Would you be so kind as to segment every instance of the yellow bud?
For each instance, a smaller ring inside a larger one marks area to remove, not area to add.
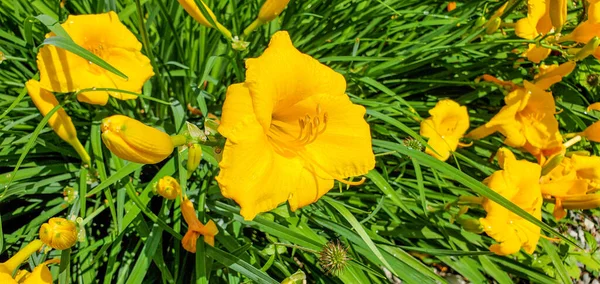
[[[567,17],[567,1],[565,0],[549,0],[550,3],[549,12],[552,25],[559,32],[566,21]]]
[[[177,180],[170,176],[166,176],[162,178],[155,184],[154,191],[155,193],[160,195],[165,198],[171,200],[175,199],[181,192],[181,188]]]
[[[565,209],[591,209],[600,207],[600,194],[588,194],[584,195],[568,196],[562,199],[562,207]]]
[[[49,219],[48,223],[44,223],[40,228],[39,232],[39,236],[42,242],[51,247],[55,249],[62,250],[68,249],[73,246],[77,242],[77,238],[78,234],[76,224],[69,220],[62,218],[55,218],[57,217]]]
[[[600,39],[596,36],[593,37],[593,38],[589,40],[587,44],[576,53],[575,56],[574,60],[579,61],[584,59],[590,55],[593,55],[600,44]]]
[[[89,155],[81,143],[78,139],[75,127],[71,120],[70,116],[66,113],[64,109],[60,107],[52,116],[48,121],[48,123],[58,136],[72,146],[77,152],[85,163],[89,163],[90,159]],[[39,82],[35,80],[29,80],[25,85],[29,95],[36,106],[42,115],[45,116],[54,108],[59,105],[59,104],[56,98],[51,92],[41,88]]]
[[[207,27],[211,28],[212,26],[210,23],[202,13],[198,6],[196,4],[194,0],[177,0],[180,4],[188,14],[194,18],[198,23]],[[213,21],[216,23],[217,21],[215,16],[211,9],[201,0],[198,2],[201,2],[204,6],[204,7],[208,12]]]
[[[259,22],[265,23],[269,22],[276,18],[286,7],[290,0],[266,0],[262,6],[259,13],[258,18]]]
[[[187,167],[188,179],[196,169],[198,166],[202,158],[202,150],[201,145],[197,144],[192,144],[188,149],[188,154]]]
[[[123,159],[133,162],[145,164],[155,164],[165,159],[172,153],[174,146],[172,141],[169,135],[155,128],[148,126],[137,120],[121,115],[114,115],[103,120],[101,125],[102,135],[102,139],[107,148],[114,154]]]

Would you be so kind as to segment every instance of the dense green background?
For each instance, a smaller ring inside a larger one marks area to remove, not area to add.
[[[465,278],[474,283],[530,281],[540,283],[566,282],[588,272],[596,279],[600,265],[594,227],[599,221],[591,212],[574,212],[557,225],[551,214],[544,213],[545,236],[569,238],[555,243],[542,238],[535,254],[498,257],[487,251],[492,239],[465,230],[453,220],[460,207],[444,207],[461,195],[485,195],[517,210],[479,182],[498,167],[488,159],[503,142],[498,136],[474,143],[473,147],[461,149],[445,164],[406,146],[404,139],[411,136],[418,140],[419,119],[441,98],[451,98],[469,107],[474,127],[491,117],[502,105],[503,92],[493,84],[474,80],[485,73],[509,80],[532,79],[532,63],[513,66],[527,41],[516,38],[509,27],[490,36],[474,24],[479,17],[490,14],[503,3],[492,1],[467,1],[452,12],[446,12],[447,2],[426,0],[292,0],[282,16],[249,36],[250,46],[246,52],[235,52],[217,31],[197,25],[174,0],[68,0],[63,10],[57,0],[3,0],[0,4],[0,49],[8,59],[0,64],[0,180],[4,194],[0,195],[0,259],[4,260],[37,235],[38,227],[50,217],[74,214],[84,218],[87,239],[69,251],[62,251],[62,264],[51,269],[62,282],[94,283],[189,282],[277,283],[299,269],[306,272],[309,283],[386,283],[397,278],[409,283],[445,282]],[[219,116],[227,85],[244,81],[244,59],[262,54],[271,34],[280,29],[288,30],[296,47],[345,75],[352,100],[367,107],[367,119],[371,126],[377,166],[363,186],[335,189],[315,204],[292,214],[286,204],[249,222],[243,221],[235,203],[222,197],[214,178],[218,171],[213,149],[205,148],[205,160],[189,181],[184,175],[186,152],[176,153],[162,164],[142,166],[125,162],[110,153],[101,143],[99,125],[101,118],[117,113],[129,115],[174,134],[182,130],[185,120],[201,126],[204,118],[190,115],[187,104]],[[68,14],[97,13],[114,10],[144,45],[143,52],[152,60],[156,74],[144,87],[143,94],[171,103],[166,104],[142,98],[131,101],[111,100],[105,108],[81,104],[69,96],[59,95],[59,100],[67,99],[66,111],[72,116],[81,139],[92,156],[98,176],[90,176],[88,170],[81,167],[77,154],[48,127],[34,131],[43,119],[22,88],[25,81],[38,75],[34,57],[48,29],[32,17],[42,13],[63,21]],[[554,87],[562,133],[580,131],[598,118],[584,112],[585,105],[598,100],[597,85],[600,66],[595,59],[588,59],[569,77]],[[152,183],[164,175],[174,175],[199,208],[200,218],[213,219],[220,229],[215,248],[200,246],[196,255],[185,252],[179,242],[186,229],[176,203],[152,196]],[[223,24],[238,35],[254,19],[262,1],[212,1],[206,1]],[[339,240],[348,247],[352,260],[339,278],[324,273],[313,250],[319,251],[328,241]],[[518,1],[509,8],[508,21],[523,17],[527,7]],[[62,192],[67,185],[80,192],[73,205],[64,201]],[[583,11],[580,6],[570,6],[570,28],[580,19]],[[480,218],[485,213],[476,206],[461,218]],[[599,148],[585,142],[576,147],[596,152]],[[546,62],[564,62],[557,51]],[[33,258],[33,266],[45,258],[41,254]],[[53,251],[48,257],[61,256],[61,251]]]

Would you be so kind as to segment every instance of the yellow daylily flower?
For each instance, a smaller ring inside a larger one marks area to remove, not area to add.
[[[42,241],[47,245],[55,249],[64,250],[74,246],[77,241],[78,232],[75,222],[62,218],[50,218],[48,222],[43,224],[40,228],[39,232],[39,236]]]
[[[158,181],[154,186],[154,192],[167,199],[172,200],[181,194],[181,188],[179,182],[171,176],[165,176]]]
[[[551,7],[552,0],[528,0],[528,12],[527,17],[517,21],[515,28],[516,35],[525,39],[533,39],[542,34],[544,35],[549,33],[553,29],[553,24],[550,15],[550,10],[558,8],[559,7]],[[566,5],[566,1],[564,1],[564,5]]]
[[[420,134],[425,137],[429,138],[428,143],[431,148],[426,148],[425,152],[430,155],[442,161],[447,160],[452,152],[458,147],[460,138],[462,138],[469,127],[469,118],[466,106],[462,106],[451,100],[447,99],[439,101],[433,109],[429,110],[431,116],[421,122],[420,129]]]
[[[577,172],[573,166],[573,159],[566,157],[564,157],[559,165],[554,168],[547,174],[540,178],[541,190],[543,196],[554,197],[555,201],[555,205],[553,215],[558,221],[566,216],[566,212],[562,205],[562,200],[563,200],[572,196],[586,195],[588,188],[588,180],[578,178]]]
[[[102,140],[107,147],[112,153],[121,158],[133,162],[147,164],[155,164],[167,158],[173,151],[174,145],[169,135],[155,128],[148,126],[137,120],[121,115],[113,115],[113,116],[103,119],[101,127],[102,135]]]
[[[89,163],[91,159],[84,147],[78,139],[75,127],[70,117],[63,108],[59,108],[48,121],[48,123],[57,135],[72,146],[79,155],[84,163]],[[59,105],[59,104],[55,96],[50,92],[40,87],[40,82],[33,80],[29,80],[25,85],[29,95],[35,105],[43,116],[45,116],[55,107]]]
[[[524,52],[522,56],[526,56],[528,60],[535,63],[539,63],[545,59],[550,55],[551,51],[549,48],[542,47],[535,44],[529,44],[528,46],[528,50]]]
[[[234,199],[241,206],[241,215],[247,220],[251,220],[259,213],[271,210],[287,200],[293,210],[315,202],[332,188],[335,180],[350,184],[360,184],[360,182],[348,182],[345,178],[363,175],[374,168],[375,160],[371,145],[370,129],[364,118],[365,108],[352,103],[345,93],[346,83],[343,76],[309,56],[301,53],[294,47],[287,32],[281,31],[274,34],[268,47],[260,57],[246,60],[246,82],[232,85],[228,89],[223,107],[221,124],[217,130],[227,139],[220,165],[221,170],[217,179],[223,196]]]
[[[14,279],[12,276],[13,272],[34,253],[39,250],[45,244],[41,241],[36,239],[31,242],[19,251],[19,252],[3,263],[0,263],[0,283],[7,284],[52,284],[52,276],[49,269],[47,267],[48,264],[58,262],[55,260],[50,260],[40,264],[34,268],[34,270],[30,273],[24,270],[19,270]]]
[[[481,139],[498,131],[506,137],[504,143],[512,147],[525,148],[540,159],[541,155],[548,156],[562,149],[562,137],[558,130],[558,122],[554,116],[555,112],[555,102],[551,93],[545,91],[532,83],[525,81],[524,87],[520,87],[508,94],[505,98],[506,105],[488,122],[469,133],[467,137],[474,139]]]
[[[522,160],[517,160],[512,152],[505,148],[498,150],[499,163],[502,169],[495,172],[483,181],[487,186],[540,220],[541,216],[542,197],[539,182],[541,171],[541,167],[537,164]],[[482,204],[487,213],[486,217],[479,220],[486,234],[499,242],[490,246],[490,250],[499,255],[506,255],[517,253],[521,247],[529,254],[534,252],[540,237],[540,228],[485,197]]]
[[[290,1],[291,0],[266,0],[263,4],[259,12],[258,19],[260,22],[265,23],[272,21],[274,19],[283,11]]]
[[[211,246],[214,246],[214,236],[219,232],[217,227],[215,223],[210,219],[205,226],[199,220],[196,214],[196,211],[192,202],[186,197],[182,197],[181,206],[181,211],[185,221],[188,225],[188,230],[184,236],[182,240],[182,245],[184,249],[192,253],[196,252],[196,243],[199,236],[202,235],[204,236],[204,241]]]
[[[69,16],[62,26],[75,43],[93,53],[126,75],[128,79],[122,78],[70,52],[52,45],[44,45],[40,50],[37,56],[37,64],[40,71],[40,83],[42,88],[54,92],[71,92],[89,88],[111,88],[140,93],[143,85],[154,73],[149,59],[140,52],[142,45],[132,33],[120,22],[116,13],[111,11],[107,13],[90,15]],[[122,100],[135,99],[135,95],[117,92],[97,91],[81,92],[76,96],[79,101],[92,104],[103,105],[107,103],[109,95]],[[53,37],[55,33],[49,33],[45,37]]]

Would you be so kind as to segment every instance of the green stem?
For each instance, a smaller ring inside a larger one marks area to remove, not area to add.
[[[178,135],[173,135],[172,134],[171,139],[175,147],[183,146],[183,145],[187,144],[187,139],[186,135],[182,134],[176,134]]]
[[[275,242],[277,243],[272,243],[276,246],[283,246],[297,249],[311,253],[315,254],[319,254],[319,251],[318,251],[311,249],[303,247],[296,245],[281,243]]]
[[[244,37],[246,37],[251,33],[257,28],[264,23],[258,19],[257,19],[251,23],[244,31],[243,33]]]

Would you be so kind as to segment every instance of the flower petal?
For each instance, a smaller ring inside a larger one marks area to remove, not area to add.
[[[141,93],[141,89],[145,82],[154,75],[152,67],[148,58],[138,51],[129,51],[127,50],[114,48],[110,50],[110,54],[106,60],[111,65],[128,76],[128,80],[106,71],[106,75],[118,89],[126,90],[137,93]],[[123,100],[136,99],[137,96],[129,94],[109,91],[109,94],[114,97]]]
[[[427,147],[424,152],[432,156],[441,161],[446,161],[450,157],[450,153],[456,150],[459,140],[455,137],[446,137],[442,138],[438,135],[431,138],[427,141],[428,145],[432,148]]]
[[[297,157],[284,157],[275,152],[262,127],[252,112],[251,101],[248,91],[242,84],[229,87],[223,109],[222,123],[218,131],[228,138],[223,152],[223,159],[219,165],[221,170],[217,179],[223,196],[234,199],[241,207],[241,215],[247,220],[251,220],[259,213],[271,210],[287,200],[297,184],[303,165],[302,161]]]
[[[274,34],[268,47],[260,57],[246,60],[246,83],[252,95],[252,102],[256,117],[262,126],[267,130],[270,126],[272,115],[277,115],[300,101],[312,96],[322,94],[333,96],[345,96],[346,83],[343,76],[309,56],[301,53],[294,47],[287,32],[281,31]]]
[[[88,61],[72,53],[60,48],[50,45],[45,45],[40,48],[37,57],[37,65],[40,72],[40,83],[42,88],[54,92],[72,92],[84,88],[105,87],[97,83],[97,79],[95,74],[89,72],[89,65]]]
[[[325,129],[313,142],[305,145],[305,151],[300,150],[299,154],[307,161],[306,167],[318,174],[321,178],[336,179],[344,179],[348,177],[363,175],[375,167],[375,160],[371,144],[370,129],[364,118],[365,108],[361,106],[352,104],[347,95],[338,96],[319,94],[303,100],[294,106],[290,116],[278,116],[276,120],[285,122],[291,125],[297,125],[298,113],[314,113],[317,107],[327,114],[327,119]]]
[[[329,191],[334,185],[334,179],[324,179],[319,177],[308,169],[304,168],[301,172],[296,189],[290,196],[288,199],[289,204],[292,211],[296,211],[297,209],[313,203]]]
[[[103,49],[116,48],[120,48],[132,51],[140,51],[142,46],[135,36],[126,26],[122,24],[114,10],[107,13],[82,15],[70,15],[65,22],[61,25],[69,35],[74,42],[87,49],[92,46],[102,47]]]
[[[53,283],[52,276],[51,272],[45,264],[41,264],[37,266],[36,266],[28,277],[21,283],[26,284],[51,284]]]

